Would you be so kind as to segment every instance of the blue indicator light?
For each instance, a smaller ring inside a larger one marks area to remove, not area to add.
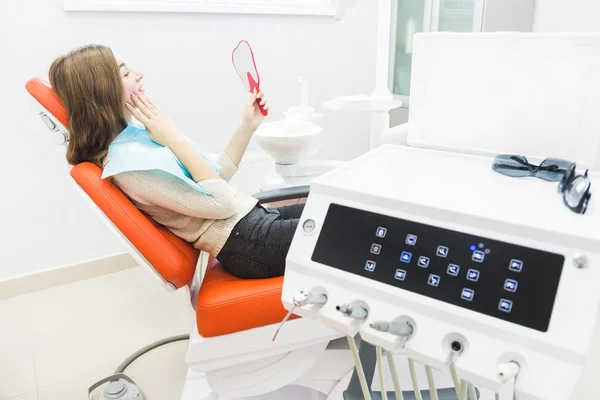
[[[475,245],[471,245],[470,248],[471,251],[475,251],[477,247]]]

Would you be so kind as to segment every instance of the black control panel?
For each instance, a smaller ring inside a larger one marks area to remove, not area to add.
[[[547,332],[565,257],[561,255],[471,235],[339,205],[331,204],[312,256],[313,261],[419,294],[540,331]]]

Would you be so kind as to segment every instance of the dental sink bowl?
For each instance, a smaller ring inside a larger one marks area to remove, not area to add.
[[[268,123],[262,124],[257,130],[254,135],[259,145],[268,155],[274,159],[277,164],[287,165],[297,163],[302,160],[315,155],[321,147],[321,134],[322,128],[307,119],[313,114],[312,108],[304,109],[299,108],[295,110],[291,108],[286,114],[286,118]]]

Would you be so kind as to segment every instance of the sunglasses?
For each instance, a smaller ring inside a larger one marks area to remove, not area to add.
[[[500,174],[512,177],[536,177],[547,181],[558,182],[561,180],[573,162],[565,160],[553,158],[547,158],[538,165],[530,164],[525,156],[521,156],[504,154],[501,154],[496,156],[492,165],[492,169]]]
[[[568,169],[558,185],[558,190],[560,194],[562,192],[564,204],[573,211],[577,213],[583,214],[586,212],[589,201],[591,197],[591,183],[588,177],[588,172],[587,168],[584,175],[576,175],[576,166],[574,162]]]
[[[581,214],[585,214],[591,195],[591,183],[588,177],[587,169],[583,175],[576,175],[576,164],[570,161],[553,158],[547,158],[538,165],[530,164],[526,157],[515,155],[501,154],[496,156],[492,165],[492,169],[498,173],[511,177],[534,177],[548,181],[555,182],[559,182],[558,190],[563,196],[563,202],[571,211]]]

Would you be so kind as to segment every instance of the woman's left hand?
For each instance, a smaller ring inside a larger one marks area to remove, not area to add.
[[[267,101],[264,97],[264,93],[261,89],[257,94],[255,89],[253,94],[252,93],[249,100],[245,106],[243,112],[242,124],[244,128],[248,129],[252,133],[259,127],[263,120],[264,116],[259,107],[259,103],[265,110],[269,110],[269,106]]]

